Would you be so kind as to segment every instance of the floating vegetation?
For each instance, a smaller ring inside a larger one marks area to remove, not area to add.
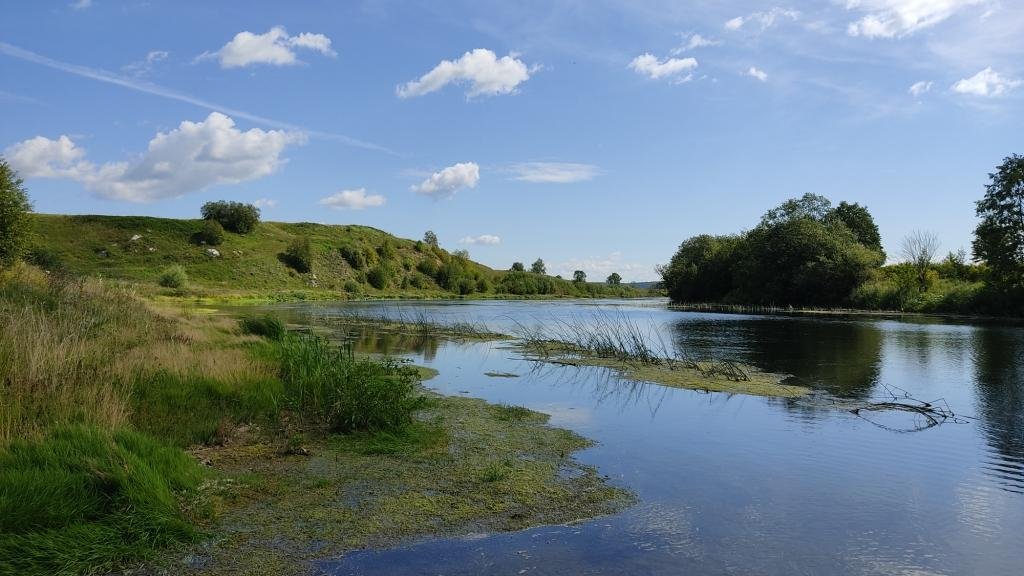
[[[441,321],[421,310],[410,311],[402,308],[390,309],[383,307],[374,312],[346,311],[342,314],[323,319],[331,323],[350,327],[371,326],[378,330],[429,338],[444,338],[457,341],[481,341],[510,339],[509,335],[495,332],[483,323],[463,321]]]

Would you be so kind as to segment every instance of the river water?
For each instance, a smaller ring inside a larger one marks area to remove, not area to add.
[[[821,403],[700,392],[620,381],[604,369],[540,366],[524,360],[502,343],[461,343],[364,333],[348,334],[362,350],[404,355],[441,372],[428,386],[440,392],[523,406],[550,414],[552,425],[569,428],[598,442],[577,456],[638,496],[638,504],[620,513],[571,526],[541,527],[520,532],[412,542],[396,549],[359,551],[317,565],[328,574],[909,574],[1024,574],[1024,327],[918,318],[760,316],[672,311],[663,299],[635,301],[506,301],[291,304],[271,307],[294,323],[333,327],[337,317],[355,312],[396,315],[423,314],[442,322],[479,322],[501,332],[518,326],[627,319],[692,356],[728,359],[789,376],[790,381],[854,403],[888,398],[898,388],[921,400],[943,399],[959,418],[920,431],[920,417],[903,413],[873,415],[871,420]],[[487,376],[487,372],[517,374],[516,378]]]

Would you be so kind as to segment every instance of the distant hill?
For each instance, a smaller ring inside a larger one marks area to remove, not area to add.
[[[661,281],[648,281],[644,282],[631,282],[626,284],[627,286],[638,289],[647,290],[653,290],[660,289],[661,285]]]
[[[262,222],[249,234],[226,233],[222,245],[209,246],[193,241],[204,221],[133,216],[59,215],[37,214],[31,259],[44,268],[132,281],[156,287],[159,276],[171,265],[181,265],[186,271],[191,293],[252,293],[269,294],[292,290],[334,292],[357,296],[428,296],[487,294],[574,296],[641,296],[634,287],[611,287],[596,283],[580,284],[531,273],[499,271],[422,242],[399,238],[375,228],[353,225]],[[291,242],[298,237],[308,237],[312,248],[312,269],[302,274],[288,265],[284,253]]]

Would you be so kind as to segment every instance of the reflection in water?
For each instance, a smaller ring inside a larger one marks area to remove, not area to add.
[[[826,391],[838,397],[864,399],[871,395],[879,379],[883,334],[872,322],[827,320],[800,318],[747,317],[739,321],[733,318],[690,319],[683,316],[672,325],[676,344],[682,349],[704,357],[722,357],[752,365],[769,372],[792,375],[795,383]]]
[[[989,455],[986,468],[989,473],[1000,480],[1007,489],[1024,492],[1024,339],[1019,330],[996,328],[981,328],[975,331],[973,361],[976,372],[977,402],[980,411],[981,425],[990,448],[996,453]]]

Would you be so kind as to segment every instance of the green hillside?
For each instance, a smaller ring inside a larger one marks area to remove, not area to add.
[[[464,257],[421,242],[400,238],[366,226],[263,222],[248,234],[225,233],[223,244],[211,247],[195,240],[205,221],[130,216],[58,215],[37,214],[31,259],[45,269],[61,269],[73,273],[133,281],[157,293],[204,296],[367,297],[405,296],[423,297],[509,294],[567,296],[635,296],[641,293],[628,287],[613,287],[594,283],[580,284],[527,272],[498,272]],[[299,272],[284,254],[294,240],[305,237],[310,241],[312,266],[308,272]],[[181,266],[189,278],[184,289],[159,288],[160,275],[175,264]]]

